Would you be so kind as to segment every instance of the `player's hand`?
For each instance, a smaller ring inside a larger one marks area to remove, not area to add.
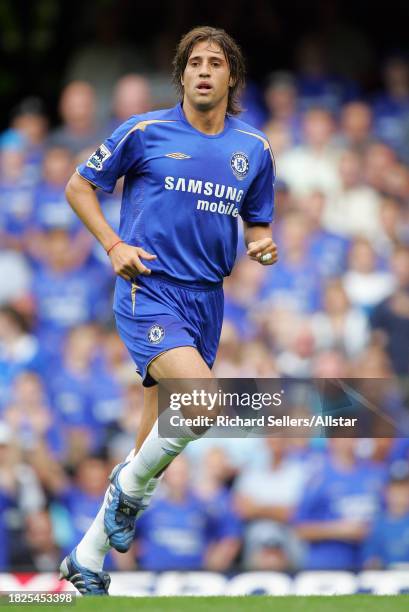
[[[263,265],[271,265],[277,262],[278,258],[278,253],[276,244],[273,242],[272,238],[267,237],[265,238],[251,242],[248,245],[247,255],[253,260],[258,262]]]
[[[151,261],[157,258],[156,256],[148,252],[141,247],[135,247],[124,243],[120,243],[112,249],[109,255],[115,273],[128,281],[140,274],[147,275],[151,275],[151,270],[142,263],[141,259]]]

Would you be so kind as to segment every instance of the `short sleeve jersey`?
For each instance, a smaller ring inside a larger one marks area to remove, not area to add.
[[[186,119],[182,106],[179,104],[174,108],[132,117],[117,129],[77,171],[81,176],[102,190],[112,192],[119,178],[125,176],[121,209],[120,238],[129,244],[142,247],[157,256],[156,260],[148,263],[153,272],[186,283],[218,283],[231,272],[236,255],[238,231],[238,214],[245,222],[266,223],[272,222],[273,204],[274,160],[266,137],[260,132],[238,119],[226,117],[223,131],[215,135],[207,135],[194,128]]]

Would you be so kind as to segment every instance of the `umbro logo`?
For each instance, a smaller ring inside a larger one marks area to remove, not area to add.
[[[175,159],[190,159],[191,157],[192,156],[179,152],[172,152],[174,153],[169,153],[164,156]]]

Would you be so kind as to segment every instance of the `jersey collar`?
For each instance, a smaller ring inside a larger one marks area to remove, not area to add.
[[[178,114],[180,119],[194,132],[205,138],[213,139],[223,137],[228,130],[230,126],[230,120],[228,116],[225,117],[224,127],[223,131],[217,134],[206,134],[197,129],[190,124],[185,115],[181,102],[179,102],[175,108],[176,108]]]

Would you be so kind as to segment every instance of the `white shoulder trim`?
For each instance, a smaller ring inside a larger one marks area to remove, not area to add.
[[[263,143],[264,150],[269,150],[274,170],[274,174],[276,169],[275,166],[275,160],[269,143],[267,139],[264,137],[256,133],[236,128],[234,128],[236,132],[237,131],[244,134],[251,136],[258,139],[259,140]]]
[[[157,123],[173,123],[177,121],[173,120],[167,120],[154,119],[150,120],[146,120],[140,121],[129,130],[125,135],[118,143],[115,149],[119,147],[129,135],[135,131],[139,130],[144,131],[149,125]]]

